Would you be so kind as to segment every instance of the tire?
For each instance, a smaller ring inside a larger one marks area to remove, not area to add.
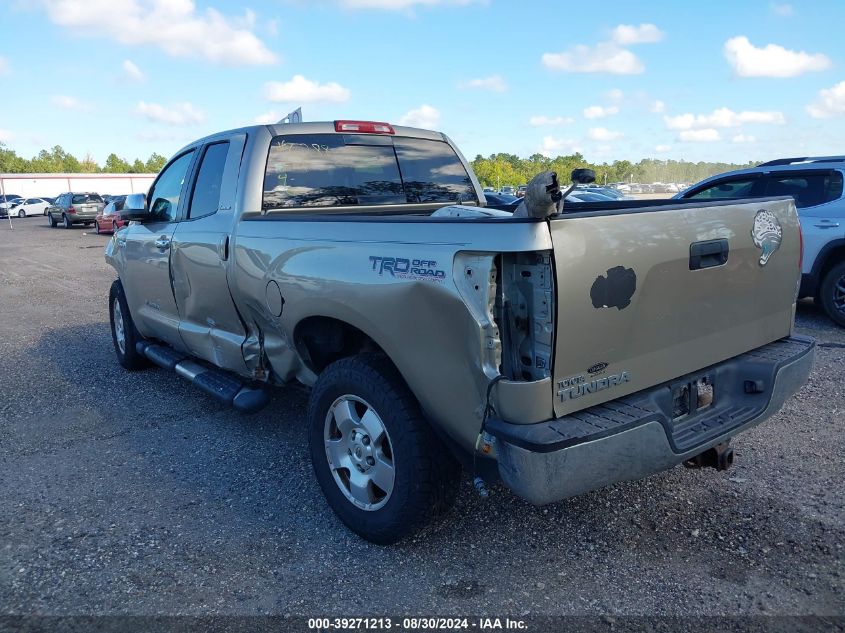
[[[115,280],[112,285],[109,294],[109,305],[110,323],[113,343],[116,355],[121,366],[128,370],[138,370],[149,366],[149,361],[136,351],[136,343],[142,339],[134,325],[120,280]]]
[[[100,225],[98,221],[96,221],[94,222],[95,230],[96,234],[99,235],[101,234]]]
[[[56,228],[57,227],[57,223],[52,214],[50,213],[51,214],[47,214],[48,221],[48,225],[52,228]]]
[[[117,225],[116,221],[113,221],[112,224],[112,234],[114,234],[119,230]]]
[[[18,218],[22,219],[26,217],[26,215],[25,211],[21,209],[18,213]]]
[[[819,290],[819,298],[824,312],[836,323],[841,327],[845,327],[845,260],[837,264],[827,272],[822,281]]]
[[[63,217],[63,227],[66,229],[71,229],[73,228],[73,224],[67,214],[63,214],[62,219]]]
[[[385,356],[366,354],[337,361],[323,371],[312,391],[308,406],[309,445],[314,472],[330,507],[347,527],[366,540],[383,545],[392,544],[418,531],[434,517],[445,512],[454,502],[460,478],[460,466],[423,417],[418,403],[391,362]],[[329,442],[336,442],[334,467],[329,457]],[[352,485],[353,477],[357,482],[357,501]],[[381,424],[382,433],[373,432]]]

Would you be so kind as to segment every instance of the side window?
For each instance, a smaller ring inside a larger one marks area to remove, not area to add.
[[[707,200],[714,199],[725,199],[747,197],[755,195],[753,191],[755,183],[758,182],[758,178],[745,178],[721,181],[705,188],[691,195],[686,198]]]
[[[185,178],[193,156],[193,151],[189,151],[176,159],[165,168],[151,189],[149,196],[149,205],[151,216],[157,221],[170,222],[176,220],[181,192]]]
[[[770,175],[767,186],[766,195],[771,196],[793,196],[797,208],[802,208],[814,206],[839,199],[843,192],[843,178],[841,172],[835,171],[821,171],[813,173],[786,173]]]
[[[193,219],[207,216],[217,212],[219,205],[223,173],[228,155],[229,142],[224,142],[209,145],[205,150],[195,183],[191,199],[188,217]]]

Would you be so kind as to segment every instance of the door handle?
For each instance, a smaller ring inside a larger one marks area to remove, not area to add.
[[[168,237],[164,236],[159,237],[161,238],[156,239],[154,243],[157,248],[164,250],[170,247],[171,241]]]
[[[837,228],[840,226],[839,222],[834,222],[831,220],[821,220],[813,225],[818,228]]]
[[[689,270],[697,270],[724,265],[728,261],[729,253],[729,244],[727,239],[715,239],[717,240],[703,241],[690,244]]]

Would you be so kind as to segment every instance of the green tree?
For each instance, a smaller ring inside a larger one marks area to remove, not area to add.
[[[99,171],[99,167],[90,152],[85,155],[84,159],[80,163],[80,171],[84,173],[94,173]]]
[[[132,165],[130,169],[130,173],[144,173],[146,170],[145,164],[141,160],[136,158]]]
[[[166,158],[158,153],[153,153],[145,163],[145,171],[148,173],[158,173],[163,168],[166,163]]]
[[[130,173],[130,166],[128,162],[111,152],[107,158],[103,167],[104,171],[107,173]]]

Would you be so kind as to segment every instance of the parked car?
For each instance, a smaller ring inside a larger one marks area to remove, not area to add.
[[[25,199],[20,199],[12,208],[12,214],[20,218],[36,215],[43,215],[50,204],[48,201],[42,198],[29,198]]]
[[[21,196],[14,194],[6,194],[4,195],[0,195],[0,217],[7,217],[10,209],[14,203],[21,199]]]
[[[620,190],[607,187],[585,187],[583,190],[601,195],[614,200],[623,200],[628,199]],[[581,188],[577,188],[576,192],[581,191]]]
[[[845,156],[816,157],[785,158],[770,161],[753,168],[723,173],[704,180],[673,197],[677,199],[714,200],[784,196],[791,196],[795,201],[803,232],[803,254],[802,275],[799,297],[812,297],[832,320],[845,328],[845,198],[843,194],[843,176],[845,172]]]
[[[527,185],[519,185],[517,188],[516,196],[522,198],[525,194],[527,189]]]
[[[384,545],[411,534],[449,507],[457,495],[462,462],[473,477],[499,481],[532,504],[546,504],[620,481],[641,478],[693,459],[725,469],[731,463],[730,439],[772,416],[805,382],[813,367],[814,341],[792,333],[801,246],[797,214],[793,200],[738,200],[585,203],[576,213],[558,213],[556,177],[545,171],[529,183],[524,216],[481,207],[482,193],[470,165],[443,133],[375,122],[339,121],[249,127],[216,133],[186,145],[163,168],[148,193],[128,195],[123,209],[133,222],[107,242],[105,258],[117,275],[107,298],[116,361],[131,371],[153,363],[175,374],[156,384],[175,391],[177,376],[241,412],[281,404],[269,390],[298,381],[311,388],[306,419],[308,449],[317,482],[338,518],[362,537]],[[583,181],[587,170],[575,170],[572,181]]]
[[[520,200],[516,196],[485,192],[484,194],[487,201],[487,206],[508,205]]]
[[[106,206],[100,194],[89,192],[69,192],[59,195],[54,203],[46,208],[46,214],[49,226],[54,229],[60,223],[69,230],[75,224],[82,224],[86,225],[93,224],[97,216]]]
[[[512,186],[503,186],[500,191],[499,193],[502,195],[506,195],[515,196],[516,192],[515,188]]]
[[[123,216],[122,211],[125,203],[126,195],[120,195],[116,196],[110,196],[110,200],[101,213],[98,214],[94,222],[96,233],[113,233],[128,224],[128,220]]]

